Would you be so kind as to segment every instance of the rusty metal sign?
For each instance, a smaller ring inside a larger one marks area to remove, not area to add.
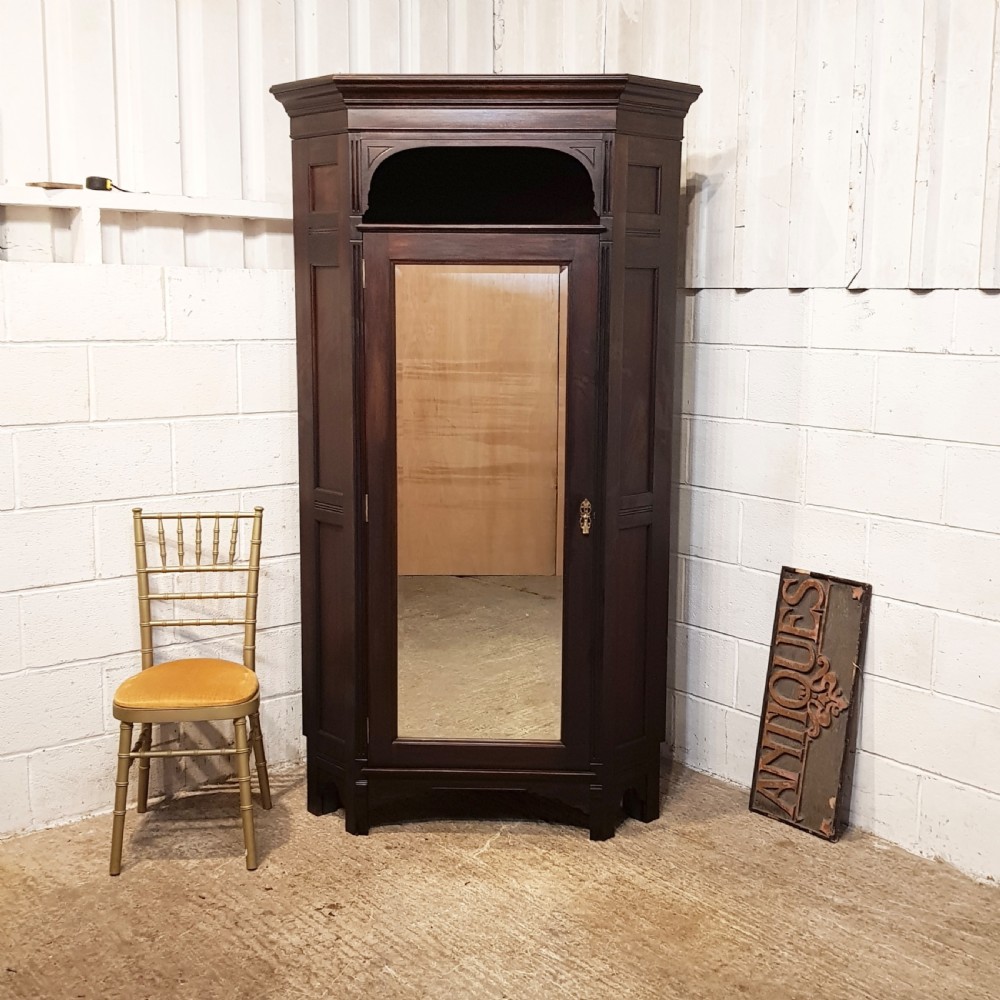
[[[825,575],[782,567],[749,808],[831,840],[836,839],[843,824],[840,813],[841,791],[859,672],[862,667],[872,586]]]

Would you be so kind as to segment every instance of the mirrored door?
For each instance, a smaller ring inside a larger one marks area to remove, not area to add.
[[[574,421],[585,430],[594,414],[593,356],[575,362],[567,338],[572,327],[574,262],[540,245],[518,251],[508,243],[496,259],[483,244],[480,260],[428,259],[435,237],[366,235],[367,306],[365,358],[369,394],[367,413],[384,410],[369,422],[370,516],[373,520],[370,601],[374,676],[382,679],[372,698],[373,742],[381,734],[394,744],[530,744],[563,747],[570,729],[565,700],[585,697],[583,681],[568,669],[589,637],[589,625],[571,627],[565,597],[588,592],[590,573],[585,569],[565,595],[566,569],[589,563],[595,540],[580,533],[578,516],[571,521],[576,535],[566,538],[567,513],[586,499],[573,482],[592,476],[593,433],[585,446],[568,447],[567,431]],[[392,529],[392,543],[381,542],[380,526]],[[385,282],[384,293],[371,290],[373,279]],[[385,496],[375,500],[375,481],[384,486]]]
[[[466,264],[395,264],[395,358],[397,519],[398,736],[421,739],[559,740],[562,651],[562,516],[565,427],[566,269],[563,265],[499,263]]]

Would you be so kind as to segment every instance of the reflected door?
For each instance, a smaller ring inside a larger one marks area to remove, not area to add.
[[[480,260],[424,259],[438,236],[366,234],[367,301],[378,315],[366,314],[365,353],[370,412],[385,409],[369,426],[369,476],[385,488],[384,502],[369,488],[370,531],[373,541],[369,594],[372,622],[373,675],[393,688],[372,693],[372,739],[395,745],[541,743],[563,751],[571,729],[564,701],[583,697],[581,650],[589,640],[589,626],[571,627],[564,592],[581,606],[591,600],[592,574],[586,572],[566,589],[564,570],[588,564],[596,543],[590,518],[584,535],[575,514],[573,540],[566,539],[567,514],[594,500],[578,488],[592,472],[593,432],[567,457],[567,428],[587,432],[594,413],[593,351],[576,360],[567,335],[572,325],[571,290],[586,266],[556,240],[530,240],[522,251],[485,236],[478,241],[503,251],[498,259],[488,259],[489,247],[482,245]],[[593,338],[583,334],[573,341],[590,349]],[[380,528],[395,537],[382,545]],[[386,286],[372,292],[372,278]]]
[[[395,264],[395,287],[398,662],[398,735],[404,738],[526,740],[559,740],[562,657],[561,475],[565,384],[565,268],[556,264]]]

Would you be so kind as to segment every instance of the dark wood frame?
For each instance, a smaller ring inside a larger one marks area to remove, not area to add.
[[[366,270],[365,378],[366,408],[365,442],[369,523],[367,570],[369,675],[371,687],[384,693],[378,705],[370,708],[370,757],[396,767],[585,769],[589,761],[586,722],[590,715],[589,662],[593,659],[595,621],[600,611],[595,569],[600,543],[599,530],[586,537],[573,530],[581,500],[599,495],[600,450],[596,432],[600,410],[597,335],[597,268],[600,230],[594,228],[578,233],[477,232],[363,227]],[[561,737],[559,742],[399,740],[396,732],[398,683],[395,629],[381,623],[396,623],[396,510],[394,265],[409,263],[529,263],[563,265],[568,269],[567,446],[564,521],[568,529],[565,533],[562,713]]]
[[[308,807],[317,814],[344,806],[348,831],[367,833],[369,788],[530,789],[558,796],[588,809],[592,839],[610,838],[623,812],[647,821],[658,817],[660,748],[665,732],[672,398],[682,121],[700,88],[631,76],[551,77],[326,77],[272,88],[291,117],[298,343],[303,623],[303,717],[307,743]],[[390,411],[384,406],[394,375],[385,332],[392,329],[390,260],[564,261],[580,276],[569,291],[572,418],[568,417],[566,527],[576,531],[574,509],[584,495],[594,503],[594,528],[587,545],[567,546],[567,567],[582,596],[565,601],[564,622],[573,644],[564,661],[582,675],[564,678],[563,738],[559,743],[396,740],[380,721],[394,715],[395,671],[374,622],[388,619],[394,632],[395,539]],[[372,175],[397,149],[449,145],[532,145],[561,151],[582,163],[591,177],[598,226],[375,226],[362,223]],[[371,578],[392,565],[392,586]]]

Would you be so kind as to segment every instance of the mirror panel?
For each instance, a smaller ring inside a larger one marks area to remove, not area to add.
[[[398,736],[413,739],[559,740],[562,680],[562,536],[565,367],[565,271],[557,265],[473,264],[402,264],[395,267],[398,619]]]

